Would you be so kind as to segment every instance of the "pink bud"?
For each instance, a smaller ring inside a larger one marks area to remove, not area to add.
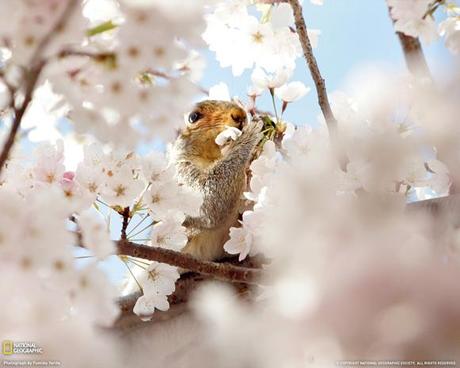
[[[75,172],[69,171],[65,171],[63,175],[63,179],[69,181],[73,181],[75,177]]]

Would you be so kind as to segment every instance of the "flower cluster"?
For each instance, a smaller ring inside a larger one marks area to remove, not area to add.
[[[210,49],[216,53],[216,57],[222,67],[232,66],[232,71],[235,76],[241,75],[244,70],[254,68],[253,77],[254,86],[249,90],[248,95],[253,98],[261,94],[264,89],[269,88],[273,93],[273,89],[284,85],[290,77],[295,66],[295,61],[301,54],[301,48],[297,34],[292,31],[293,20],[292,11],[289,4],[281,3],[271,5],[258,4],[256,8],[260,15],[256,17],[248,10],[251,6],[249,2],[244,0],[234,0],[226,2],[219,2],[212,13],[206,16],[207,27],[203,37]],[[295,85],[286,86],[280,90],[280,98],[287,103],[291,102],[303,96],[308,90],[298,81]],[[319,30],[309,30],[312,46],[316,47]],[[321,2],[315,2],[318,6]]]
[[[86,29],[89,25],[88,20],[82,14],[83,2],[79,1],[65,0],[48,0],[42,1],[38,0],[24,1],[23,0],[12,2],[8,1],[4,2],[0,5],[0,14],[9,14],[9,22],[3,22],[0,26],[0,47],[7,49],[3,55],[10,66],[16,65],[26,66],[31,62],[35,51],[40,44],[50,31],[56,32],[52,44],[48,47],[47,52],[50,55],[58,50],[63,44],[68,45],[80,44],[82,42]],[[66,17],[65,24],[59,25],[60,19],[66,13],[70,13]]]
[[[264,234],[270,226],[260,226],[260,224],[285,222],[272,214],[289,197],[285,194],[295,192],[285,188],[282,177],[291,178],[293,174],[299,180],[308,180],[308,173],[323,173],[327,178],[321,190],[354,197],[361,192],[383,195],[405,196],[410,200],[416,197],[420,199],[435,195],[447,195],[451,182],[451,175],[446,165],[436,157],[436,152],[426,147],[425,139],[433,139],[429,135],[424,139],[419,129],[428,125],[421,116],[425,115],[426,108],[415,102],[427,92],[424,88],[417,89],[406,79],[384,79],[378,74],[367,78],[374,78],[372,90],[363,90],[354,98],[342,92],[337,92],[332,95],[332,107],[339,122],[340,144],[344,147],[348,160],[345,170],[341,170],[329,145],[327,132],[324,128],[313,130],[308,127],[298,127],[288,124],[279,147],[270,141],[266,142],[260,156],[251,163],[250,191],[245,193],[245,197],[255,203],[254,208],[243,213],[241,227],[231,229],[229,241],[223,246],[229,254],[239,254],[240,260],[244,259],[247,255],[261,252],[272,255],[273,249],[264,242]],[[404,121],[394,120],[388,111],[396,111],[403,100],[408,103],[412,103],[411,113]],[[400,86],[400,94],[379,94],[380,104],[369,111],[369,100],[376,101],[376,91],[389,90],[396,85]],[[294,197],[291,206],[296,206]],[[441,98],[430,95],[432,99]]]
[[[173,166],[169,165],[167,155],[160,153],[154,153],[147,157],[139,158],[136,154],[118,150],[110,150],[106,154],[99,144],[85,145],[83,161],[78,164],[75,172],[66,170],[64,163],[64,146],[62,141],[58,141],[56,145],[40,144],[36,149],[30,161],[24,159],[23,155],[19,154],[13,159],[9,161],[2,188],[28,200],[49,192],[57,193],[65,204],[66,212],[61,217],[65,219],[76,213],[76,221],[81,232],[81,246],[86,248],[98,259],[104,259],[116,251],[110,238],[108,224],[98,211],[90,208],[94,202],[97,209],[101,206],[106,210],[122,213],[125,207],[130,207],[130,217],[142,214],[154,221],[151,245],[180,251],[185,245],[188,239],[182,224],[186,215],[197,216],[202,202],[201,195],[178,184]],[[174,290],[174,282],[179,276],[174,267],[160,264],[154,273],[151,265],[133,260],[134,265],[139,266],[135,273],[139,279],[154,280],[153,274],[163,278],[175,272],[177,275],[167,289],[163,288],[155,289],[155,299],[157,304],[147,297],[152,288],[142,286],[144,295],[135,311],[144,315],[153,313],[154,308],[165,308],[166,296]],[[51,247],[57,243],[59,232],[55,231],[48,234],[44,242]],[[6,237],[6,229],[2,237],[6,244],[15,244],[16,238]],[[64,242],[72,243],[67,230],[63,229]],[[59,263],[72,264],[72,258],[67,249],[67,258]],[[53,207],[58,209],[58,202],[49,199]],[[30,221],[29,226],[40,228]],[[38,253],[42,247],[34,246]]]
[[[22,195],[8,187],[0,186],[0,201],[2,208],[0,212],[0,261],[2,265],[3,281],[0,287],[1,294],[7,296],[2,304],[2,334],[15,337],[18,332],[32,339],[40,339],[39,344],[43,349],[45,358],[52,359],[53,349],[66,349],[65,344],[72,343],[81,347],[81,354],[76,360],[78,364],[82,364],[93,355],[85,346],[86,339],[91,339],[101,349],[111,351],[110,343],[93,330],[93,325],[110,326],[118,316],[119,310],[115,302],[117,291],[103,271],[96,267],[95,261],[83,267],[76,267],[74,260],[74,251],[72,245],[74,236],[67,230],[67,219],[72,213],[72,207],[64,196],[63,192],[52,186],[41,186]]]
[[[420,37],[424,42],[429,43],[435,40],[440,36],[445,37],[446,46],[452,53],[457,54],[460,52],[460,9],[455,3],[447,2],[441,2],[429,0],[387,0],[388,4],[391,8],[391,14],[395,22],[395,29],[409,36],[416,37]],[[447,13],[447,18],[441,21],[437,28],[433,13],[441,6],[445,6]]]
[[[68,0],[20,1],[14,2],[2,2],[0,10],[1,14],[11,14],[10,27],[4,22],[0,28],[1,68],[10,86],[17,87],[29,77],[24,71],[29,64],[38,65],[42,61],[46,66],[40,76],[39,82],[49,81],[56,96],[67,103],[74,129],[77,133],[92,134],[102,141],[122,147],[134,147],[140,142],[160,138],[170,141],[181,122],[181,114],[189,108],[192,99],[199,89],[193,84],[200,78],[204,62],[191,47],[200,45],[203,5],[198,1],[188,5],[187,13],[179,14],[171,9],[172,4],[159,1],[152,2],[120,1],[113,0],[99,1]],[[1,94],[9,95],[5,85],[1,84]]]
[[[175,283],[179,277],[179,274],[176,268],[168,265],[156,262],[152,262],[143,274],[143,277],[138,279],[138,281],[142,288],[143,294],[137,301],[134,307],[133,311],[138,315],[145,320],[150,320],[155,309],[163,311],[169,309],[169,304],[166,296],[170,294],[175,290]]]
[[[272,262],[263,268],[269,273],[270,284],[254,304],[240,303],[232,291],[213,285],[203,289],[196,297],[196,312],[208,327],[205,333],[212,334],[210,345],[225,362],[232,354],[224,347],[229,344],[239,351],[237,365],[244,366],[263,361],[265,366],[276,367],[290,357],[289,364],[295,366],[311,362],[318,366],[334,366],[335,361],[355,356],[381,357],[389,352],[398,359],[404,359],[429,345],[428,354],[450,354],[458,357],[455,339],[450,334],[452,326],[460,323],[460,296],[454,291],[458,268],[458,217],[452,212],[440,209],[436,220],[442,228],[440,234],[428,213],[409,211],[405,205],[408,200],[446,194],[457,169],[454,163],[446,167],[447,160],[452,163],[460,150],[450,135],[460,132],[454,123],[459,109],[449,85],[442,90],[383,73],[356,75],[354,81],[366,80],[368,84],[359,83],[360,88],[348,94],[337,92],[332,95],[332,108],[338,121],[340,142],[347,154],[349,164],[341,171],[325,131],[288,125],[283,140],[277,145],[267,142],[261,155],[251,165],[250,191],[244,195],[255,203],[254,208],[243,213],[241,227],[231,229],[226,251],[242,259],[257,252],[269,256]],[[437,309],[449,304],[449,319],[440,318]],[[258,338],[258,349],[247,349],[248,343]],[[422,301],[427,294],[437,296],[426,304]],[[432,150],[432,143],[444,150]]]

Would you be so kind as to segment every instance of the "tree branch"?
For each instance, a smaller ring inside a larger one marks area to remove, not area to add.
[[[315,56],[314,56],[305,21],[302,12],[302,8],[298,0],[288,0],[289,3],[293,11],[295,22],[296,31],[300,41],[305,59],[315,85],[319,105],[326,122],[329,132],[333,148],[337,150],[338,158],[343,169],[346,165],[347,161],[346,155],[338,148],[337,125],[337,121],[333,113],[328,99],[325,81],[320,72]]]
[[[36,62],[34,67],[28,72],[28,76],[26,77],[25,94],[24,100],[20,108],[16,109],[14,116],[13,122],[9,132],[0,156],[0,175],[13,145],[23,117],[32,99],[33,94],[37,82],[45,63],[44,59],[39,62],[37,64]]]
[[[412,74],[416,77],[428,78],[432,83],[433,79],[428,65],[419,39],[404,34],[404,33],[396,31],[396,35],[398,36],[402,49],[408,70]],[[454,162],[450,157],[443,152],[442,147],[438,147],[438,157],[450,167],[456,167],[457,163],[455,159]],[[455,172],[452,172],[453,176],[452,184],[449,190],[449,194],[455,194],[458,190],[460,179]],[[431,16],[432,14],[442,2],[441,0],[435,0],[428,8],[423,18],[427,16]],[[394,26],[396,20],[392,15],[392,8],[388,5],[389,15]]]
[[[126,255],[130,256],[168,264],[205,275],[211,276],[218,279],[229,282],[239,282],[249,284],[260,284],[262,278],[264,274],[262,270],[249,268],[227,264],[199,260],[187,254],[163,248],[143,245],[134,243],[121,239],[116,243],[117,247],[117,253],[120,255]]]
[[[121,232],[121,239],[125,240],[127,239],[127,235],[126,231],[129,223],[130,216],[130,212],[129,205],[127,208],[126,206],[121,214],[123,218],[123,220]]]
[[[9,109],[11,111],[10,112],[14,113],[15,105],[15,96],[16,90],[15,86],[14,86],[8,82],[7,78],[3,70],[0,70],[0,79],[7,89],[9,94],[8,98],[9,98],[7,105],[6,103],[7,107],[4,110],[0,111],[1,115],[5,110]]]
[[[406,35],[403,32],[395,31],[396,35],[397,35],[400,42],[405,59],[408,70],[415,76],[427,77],[432,80],[431,74],[423,52],[421,44],[418,38]],[[388,6],[389,14],[394,26],[396,19],[392,15],[391,8],[392,7]]]
[[[14,110],[14,119],[0,156],[0,175],[8,158],[21,124],[24,115],[32,99],[35,88],[42,71],[48,60],[42,58],[43,53],[56,33],[61,29],[72,13],[75,7],[78,3],[78,0],[69,0],[69,2],[62,14],[47,34],[43,37],[31,57],[31,65],[25,76],[24,95],[24,100],[20,107]]]
[[[168,301],[171,306],[188,302],[194,290],[195,290],[205,281],[212,280],[212,277],[202,275],[195,273],[187,273],[182,275],[175,285],[175,289],[174,293],[168,296]],[[117,299],[117,303],[120,309],[121,313],[119,317],[119,321],[128,316],[133,315],[133,310],[138,298],[142,296],[142,291],[137,291],[121,297]],[[240,294],[249,290],[250,286],[244,283],[232,283],[233,286],[237,291]]]
[[[187,254],[163,248],[134,243],[122,238],[115,242],[118,255],[124,255],[164,263],[207,276],[224,281],[235,283],[240,283],[260,285],[263,281],[262,279],[265,274],[260,268],[262,264],[268,263],[266,257],[252,257],[247,259],[238,265],[234,265],[228,262],[222,263],[207,261],[202,261]],[[77,239],[76,245],[84,248],[81,232],[78,230],[74,232]],[[72,215],[68,220],[78,225],[76,218]]]
[[[32,55],[31,60],[33,64],[35,61],[39,62],[41,58],[43,53],[54,37],[60,30],[64,29],[66,23],[72,14],[79,2],[79,0],[68,0],[68,3],[66,7],[63,11],[61,15],[53,26],[47,34],[43,37]]]
[[[302,8],[298,0],[289,0],[294,15],[296,30],[303,50],[304,56],[315,84],[318,100],[320,107],[331,134],[336,134],[337,126],[337,122],[331,109],[327,94],[325,81],[320,72],[315,56],[314,56],[305,21],[302,14]]]

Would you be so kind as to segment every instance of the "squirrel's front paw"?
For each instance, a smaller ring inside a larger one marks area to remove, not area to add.
[[[244,127],[242,133],[243,131],[242,137],[243,139],[247,139],[249,141],[253,141],[256,145],[263,137],[262,129],[263,127],[263,122],[260,118],[256,118],[251,122],[249,123]]]

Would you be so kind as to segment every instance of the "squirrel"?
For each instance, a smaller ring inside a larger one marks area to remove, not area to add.
[[[182,251],[199,259],[208,261],[217,260],[225,256],[223,245],[228,240],[230,227],[237,226],[242,195],[246,187],[246,172],[256,147],[262,138],[262,124],[259,120],[248,123],[247,115],[243,108],[233,102],[213,100],[205,100],[197,104],[188,116],[188,121],[185,128],[181,130],[173,146],[172,155],[178,178],[182,185],[186,185],[202,193],[203,197],[203,203],[198,217],[187,217],[182,225],[187,228],[188,242]],[[215,140],[218,134],[228,127],[235,127],[242,130],[242,134],[235,140],[222,147],[216,144]]]
[[[182,251],[199,259],[209,261],[221,259],[226,255],[223,246],[229,238],[229,229],[233,226],[238,226],[239,210],[241,204],[240,200],[246,187],[246,171],[258,144],[262,137],[262,122],[258,120],[248,123],[246,112],[237,103],[215,100],[208,100],[197,103],[189,115],[187,124],[180,132],[169,153],[170,163],[175,166],[179,183],[203,194],[203,203],[198,217],[187,217],[183,223],[189,240]],[[242,130],[242,134],[235,140],[221,147],[215,143],[216,136],[228,127],[235,127]],[[137,280],[129,277],[122,289],[122,294],[126,295],[138,289]],[[135,271],[143,272],[142,268]]]

